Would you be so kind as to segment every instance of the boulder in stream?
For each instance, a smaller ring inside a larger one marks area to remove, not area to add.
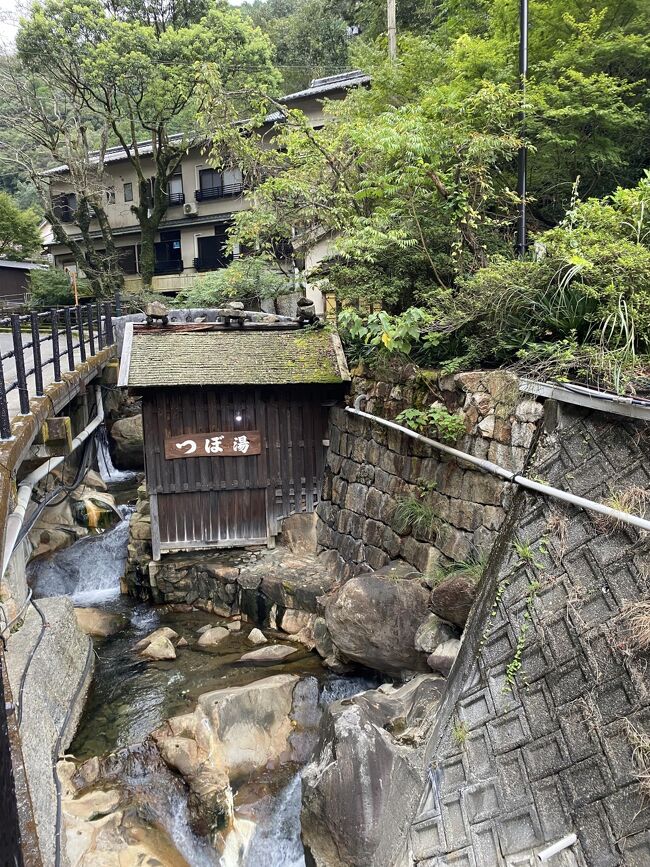
[[[313,759],[302,774],[302,839],[315,867],[392,867],[409,863],[406,842],[409,823],[420,794],[425,767],[426,740],[446,681],[430,673],[417,676],[398,689],[387,685],[332,704],[327,708],[321,725],[319,742]]]
[[[255,645],[265,644],[268,640],[261,630],[257,628],[253,628],[248,635],[247,638],[248,641]]]
[[[246,653],[240,658],[240,662],[253,663],[271,663],[280,661],[297,652],[296,648],[291,647],[284,645],[270,645]]]
[[[110,434],[114,444],[114,458],[116,466],[120,469],[139,470],[144,469],[143,435],[142,418],[141,414],[118,419],[111,427]]]
[[[201,635],[198,641],[198,645],[204,647],[216,646],[230,635],[229,631],[223,627],[217,626],[204,631]]]
[[[173,645],[169,639],[161,635],[152,641],[141,651],[141,655],[152,660],[171,660],[176,659],[176,652]]]
[[[115,634],[123,628],[125,623],[125,619],[122,615],[108,612],[97,608],[88,607],[90,608],[76,607],[75,612],[77,622],[84,633],[96,638],[104,638]]]
[[[142,651],[151,643],[161,637],[168,639],[170,641],[179,637],[177,632],[175,632],[171,627],[162,627],[157,629],[141,640],[134,645],[134,650],[138,651]]]
[[[152,735],[164,761],[185,779],[190,789],[190,809],[195,821],[195,827],[208,827],[212,839],[221,846],[225,832],[232,827],[233,813],[231,784],[246,780],[251,774],[289,762],[304,762],[314,746],[319,715],[317,682],[314,678],[300,679],[297,675],[285,674],[264,678],[247,685],[217,690],[200,696],[195,712],[171,718]]]
[[[379,571],[352,577],[325,606],[326,625],[332,642],[344,658],[398,677],[417,671],[428,671],[425,654],[415,648],[415,636],[420,626],[429,616],[429,592],[419,577],[396,578]]]

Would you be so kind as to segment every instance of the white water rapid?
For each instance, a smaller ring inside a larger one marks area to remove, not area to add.
[[[136,472],[119,470],[113,465],[108,442],[108,437],[105,426],[101,426],[98,431],[95,439],[96,445],[98,467],[103,481],[109,484],[114,484],[132,481],[136,476]]]
[[[77,605],[93,605],[120,596],[120,579],[124,569],[129,523],[133,508],[128,506],[118,506],[117,510],[121,516],[120,522],[113,528],[101,534],[86,536],[65,550],[59,551],[53,556],[34,561],[27,570],[36,597],[46,597],[64,595],[70,596]]]

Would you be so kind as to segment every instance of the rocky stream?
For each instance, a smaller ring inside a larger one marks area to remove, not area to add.
[[[273,661],[243,659],[254,647],[249,635],[255,625],[235,618],[229,622],[185,605],[150,605],[119,594],[135,487],[133,475],[116,476],[110,465],[100,463],[121,518],[112,528],[91,533],[63,549],[31,561],[29,571],[35,597],[71,596],[80,623],[94,639],[95,669],[82,719],[65,760],[58,763],[63,792],[63,835],[67,860],[71,865],[138,864],[299,867],[305,863],[300,827],[301,770],[314,752],[323,710],[333,702],[380,685],[373,675],[338,676],[324,668],[318,655],[287,639],[287,635],[265,629],[263,648],[286,648],[288,657]],[[152,633],[170,638],[175,658],[148,658],[142,655]],[[223,704],[217,723],[207,703]],[[199,731],[187,732],[187,719],[197,717]],[[201,637],[228,631],[212,644]],[[204,741],[211,721],[210,744]]]

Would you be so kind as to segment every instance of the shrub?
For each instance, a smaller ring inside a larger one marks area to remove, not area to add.
[[[246,306],[258,307],[263,300],[278,297],[293,291],[293,283],[284,274],[271,268],[258,258],[248,257],[233,261],[227,268],[207,273],[197,278],[190,288],[179,293],[175,302],[182,307],[218,307],[235,300],[244,302]]]
[[[30,272],[30,302],[32,306],[44,307],[69,305],[74,303],[73,291],[68,276],[62,269],[50,268],[45,270],[35,269]]]

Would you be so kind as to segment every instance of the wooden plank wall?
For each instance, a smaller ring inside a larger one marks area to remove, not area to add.
[[[329,405],[343,394],[341,387],[321,386],[235,388],[231,387],[175,388],[149,390],[143,394],[143,417],[147,484],[150,492],[157,494],[161,546],[193,547],[202,544],[230,544],[277,535],[279,518],[294,512],[312,512],[318,502],[322,481],[325,453],[324,439],[327,435]],[[220,456],[166,460],[164,454],[164,437],[203,432],[260,430],[262,437],[262,453],[257,456],[224,457]]]

